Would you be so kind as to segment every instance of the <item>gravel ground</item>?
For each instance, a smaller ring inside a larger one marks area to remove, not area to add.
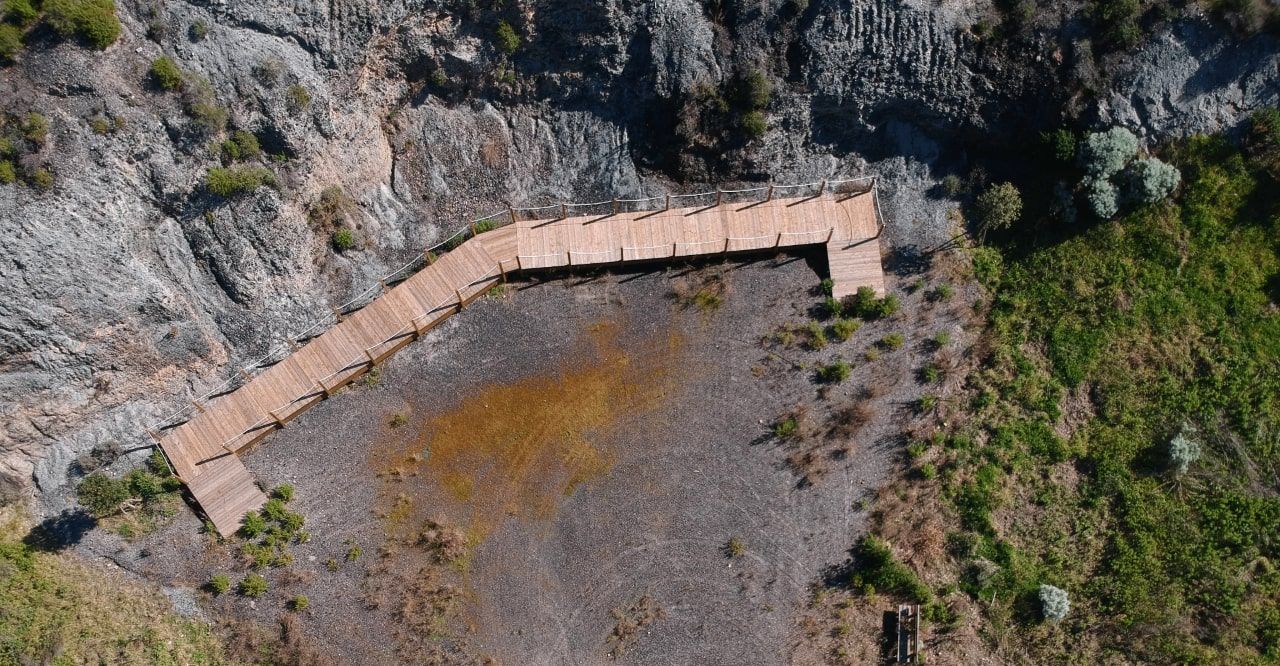
[[[607,424],[582,434],[610,464],[567,492],[552,493],[546,511],[509,510],[479,532],[465,568],[442,568],[458,599],[428,643],[454,656],[480,655],[521,664],[640,663],[783,663],[795,660],[795,622],[825,570],[842,562],[864,527],[867,503],[894,466],[909,402],[922,391],[910,375],[925,356],[924,340],[956,318],[925,303],[922,294],[905,297],[901,315],[865,325],[850,340],[816,351],[766,340],[786,324],[806,324],[821,301],[817,286],[826,261],[805,254],[691,267],[654,267],[651,272],[581,275],[522,283],[501,296],[483,299],[386,363],[376,386],[355,387],[313,409],[248,455],[245,462],[267,488],[288,481],[298,490],[291,508],[305,514],[311,541],[292,547],[295,564],[266,573],[272,590],[260,600],[200,595],[211,617],[271,623],[294,594],[307,594],[311,607],[298,618],[314,648],[341,663],[394,663],[425,658],[423,651],[405,651],[415,640],[387,593],[406,584],[390,572],[433,568],[429,558],[389,547],[389,497],[404,492],[418,514],[465,528],[477,519],[476,508],[449,496],[429,473],[389,483],[386,460],[430,439],[423,429],[480,395],[539,378],[555,383],[616,361],[625,382],[649,384],[638,404],[614,405]],[[197,532],[197,519],[185,512],[155,534],[128,545],[96,532],[86,546],[164,585],[196,587],[218,570],[242,577],[232,544],[218,544]],[[868,405],[873,418],[851,441],[833,441],[823,430],[833,411],[856,402]],[[797,405],[806,408],[804,443],[786,445],[771,436],[772,423]],[[815,384],[813,366],[838,357],[854,362],[851,379],[833,388]],[[683,307],[674,296],[718,281],[726,286],[721,307]],[[862,357],[884,334],[905,332],[907,345],[872,362]],[[797,446],[812,449],[822,473],[805,482],[793,456]],[[620,642],[610,638],[635,606],[648,621]],[[601,325],[618,333],[601,352],[589,343]],[[676,342],[656,361],[648,355],[663,340]],[[730,538],[743,545],[740,557],[725,554]],[[355,562],[342,557],[354,544],[364,552]],[[858,397],[869,383],[881,387],[872,398]],[[409,415],[403,428],[388,425],[395,414]],[[485,481],[502,484],[502,469]]]

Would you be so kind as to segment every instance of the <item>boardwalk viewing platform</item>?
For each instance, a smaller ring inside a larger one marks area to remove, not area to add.
[[[237,455],[401,349],[490,289],[520,272],[583,266],[658,261],[808,245],[825,245],[836,297],[848,296],[864,285],[884,293],[878,238],[881,225],[872,181],[865,179],[795,186],[578,204],[560,204],[532,209],[512,209],[480,219],[420,256],[418,272],[399,271],[381,282],[369,302],[353,312],[337,309],[323,333],[318,325],[242,372],[240,378],[205,395],[153,434],[177,473],[207,516],[224,536],[236,531],[244,514],[261,506],[267,499]]]

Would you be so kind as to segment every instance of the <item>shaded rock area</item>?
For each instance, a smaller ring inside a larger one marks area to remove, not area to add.
[[[56,178],[50,191],[0,184],[0,466],[0,487],[6,495],[40,494],[45,512],[56,513],[69,504],[68,476],[148,442],[142,428],[224,381],[270,348],[309,326],[472,216],[513,204],[632,195],[740,182],[797,181],[881,173],[890,249],[919,250],[949,238],[953,203],[924,197],[941,172],[1061,122],[1064,103],[1085,123],[1122,123],[1153,139],[1234,125],[1253,108],[1276,101],[1277,47],[1273,37],[1235,38],[1190,7],[1130,56],[1091,56],[1075,6],[1053,9],[1009,38],[976,30],[997,15],[987,4],[872,0],[737,2],[513,2],[494,9],[467,2],[161,4],[120,1],[121,40],[101,53],[37,38],[0,75],[2,110],[13,117],[39,111],[52,125],[46,142],[23,160],[49,168]],[[148,82],[147,67],[164,54],[228,113],[227,129],[254,133],[279,184],[225,201],[201,187],[226,131],[202,131],[181,94],[161,92]],[[354,232],[354,247],[336,253],[329,242],[333,227],[307,215],[325,189],[337,186],[354,201],[341,223]],[[743,80],[760,71],[771,89],[761,138],[743,135]],[[519,46],[506,54],[494,38],[501,20],[518,27]],[[95,131],[94,118],[120,118],[109,133]]]

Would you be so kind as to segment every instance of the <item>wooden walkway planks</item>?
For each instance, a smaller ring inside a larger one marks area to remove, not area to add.
[[[366,371],[505,279],[513,271],[668,259],[825,243],[837,297],[856,292],[858,286],[870,286],[883,294],[884,280],[880,265],[877,217],[872,193],[739,202],[533,220],[519,220],[461,243],[371,302],[229,393],[210,399],[192,419],[160,436],[160,443],[179,476],[222,535],[234,533],[244,513],[262,506],[266,499],[237,454]]]

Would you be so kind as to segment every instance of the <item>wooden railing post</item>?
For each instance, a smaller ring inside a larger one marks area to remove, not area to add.
[[[517,268],[518,270],[522,271],[524,270],[522,264],[521,256],[517,254],[516,256]]]
[[[664,212],[670,209],[670,201],[671,197],[669,193],[665,194]]]
[[[560,206],[560,219],[567,219],[567,207],[565,203],[561,201]]]
[[[678,247],[678,242],[673,242],[673,248],[672,255],[670,256],[674,257],[677,255]]]
[[[339,309],[330,307],[331,311],[334,315],[338,323],[341,323],[343,320],[343,315]]]
[[[727,254],[729,252],[730,244],[730,237],[726,237],[723,252]]]
[[[516,222],[516,214],[514,208],[508,203],[508,211],[510,216],[511,222],[514,225]],[[473,228],[474,230],[474,225]]]
[[[201,414],[205,413],[205,409],[201,406],[197,400],[193,399],[189,401],[192,406]]]
[[[239,370],[242,376],[246,380],[251,380],[252,376],[250,372],[244,368],[240,366]]]
[[[504,284],[507,282],[507,275],[504,267],[502,261],[498,261],[498,268],[501,274],[501,279]]]
[[[783,233],[779,232],[777,236],[777,239],[775,244],[775,248],[780,246],[783,237]]]
[[[460,289],[455,289],[455,294],[458,300],[458,307],[460,312],[464,307],[465,303]]]
[[[716,199],[715,206],[719,207],[722,203],[722,196],[723,194],[721,190],[717,189],[716,192]]]
[[[832,227],[829,231],[828,237],[826,242],[828,242],[828,243],[832,240],[834,233],[834,227]]]
[[[825,178],[821,183],[820,188],[818,194],[820,196],[825,193],[827,186],[827,181]]]
[[[619,202],[617,198],[618,197],[614,197],[612,201],[612,207],[613,215],[617,215],[619,212]]]
[[[772,200],[774,193],[774,185],[770,184],[767,189],[767,193],[765,201],[767,202]]]

